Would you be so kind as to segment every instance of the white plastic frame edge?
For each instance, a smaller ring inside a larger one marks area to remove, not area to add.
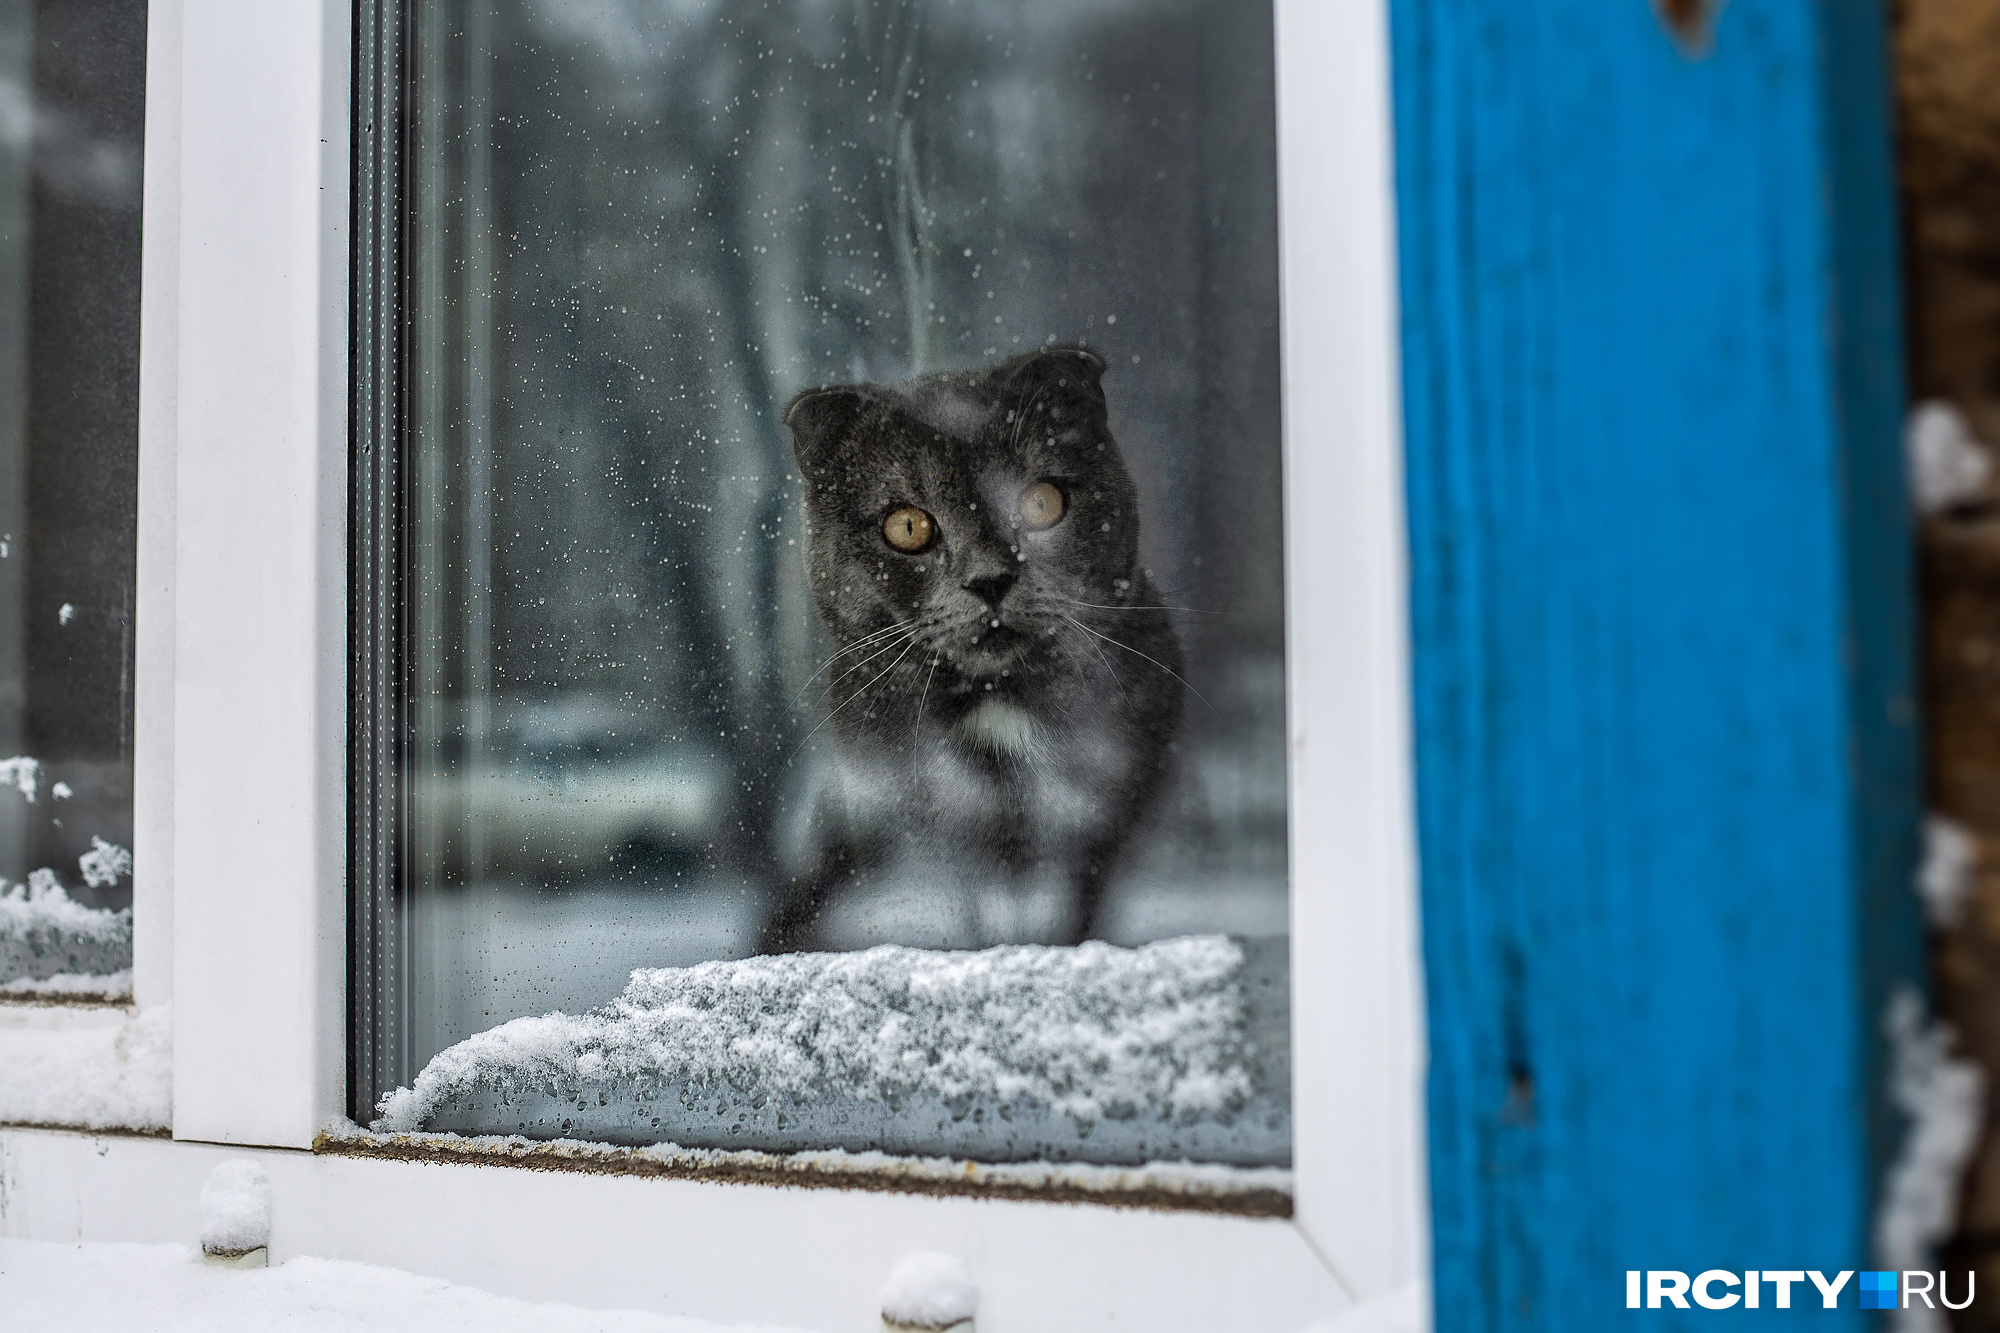
[[[1402,460],[1392,113],[1387,0],[1277,0],[1276,19],[1284,400],[1292,886],[1295,1217],[1321,1254],[1359,1296],[1372,1297],[1429,1277],[1424,1019],[1409,688],[1408,577]]]
[[[147,224],[170,220],[174,236],[149,245],[142,287],[142,365],[156,373],[142,418],[141,465],[140,650],[172,656],[139,658],[140,703],[170,710],[138,716],[140,807],[170,866],[171,909],[149,910],[152,888],[141,890],[139,917],[172,917],[172,964],[161,969],[147,940],[136,971],[170,975],[175,1011],[175,1133],[182,1138],[253,1144],[305,1144],[341,1098],[345,1053],[346,563],[349,13],[338,3],[268,5],[249,0],[155,0],[149,11]],[[153,118],[173,123],[176,142],[152,152]]]
[[[340,0],[272,7],[249,0],[155,0],[151,8],[143,325],[138,708],[139,1002],[175,999],[175,1139],[302,1148],[344,1104],[345,1014],[346,483],[350,12]],[[1273,1231],[1294,1233],[1328,1270],[1324,1309],[1397,1290],[1427,1274],[1421,981],[1416,922],[1386,3],[1382,0],[1278,0],[1292,819],[1297,1214],[1292,1224],[1080,1210],[1107,1253],[1148,1254],[1139,1232],[1248,1228],[1285,1253]],[[908,1222],[962,1209],[967,1201],[834,1192],[810,1205],[889,1265]],[[728,1193],[744,1187],[551,1179],[512,1171],[520,1195],[640,1189]],[[386,1261],[447,1275],[461,1267],[445,1237]],[[1323,1285],[1296,1271],[1270,1314]],[[321,1163],[321,1174],[439,1168]],[[764,1190],[769,1211],[801,1208],[798,1193]],[[706,1317],[767,1317],[753,1303]],[[1077,1240],[1081,1217],[1049,1226]]]

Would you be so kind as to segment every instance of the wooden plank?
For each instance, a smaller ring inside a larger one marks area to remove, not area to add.
[[[1677,44],[1638,0],[1392,0],[1418,800],[1432,1071],[1430,1095],[1437,1327],[1458,1332],[1605,1326],[1622,1306],[1625,1269],[1867,1268],[1872,1185],[1893,1136],[1882,1105],[1878,1019],[1888,987],[1918,971],[1919,933],[1907,885],[1916,821],[1908,538],[1897,443],[1902,394],[1883,12],[1875,4],[1735,0],[1701,51]],[[1849,1292],[1842,1327],[1861,1326]]]

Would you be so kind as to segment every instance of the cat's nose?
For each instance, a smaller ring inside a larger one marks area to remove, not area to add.
[[[1012,569],[996,568],[978,573],[964,580],[963,586],[986,603],[988,607],[996,611],[1016,580],[1016,574]]]

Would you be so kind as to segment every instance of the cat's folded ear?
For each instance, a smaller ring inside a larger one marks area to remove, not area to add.
[[[1081,346],[1050,346],[1016,358],[1005,377],[1008,389],[1027,401],[1039,403],[1054,420],[1075,423],[1079,417],[1102,419],[1107,408],[1100,380],[1108,365],[1098,353]]]
[[[1053,381],[1059,383],[1066,380],[1101,397],[1101,378],[1108,365],[1103,357],[1089,348],[1075,345],[1048,346],[1018,357],[1008,381],[1015,386]]]
[[[861,391],[852,387],[842,386],[804,391],[793,398],[786,408],[783,419],[792,431],[795,455],[802,471],[808,471],[837,444],[858,416],[865,401]]]

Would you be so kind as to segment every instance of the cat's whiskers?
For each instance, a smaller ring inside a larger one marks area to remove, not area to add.
[[[864,683],[855,687],[846,698],[833,711],[837,711],[865,693],[874,685],[895,670],[909,653],[918,646],[920,637],[914,629],[906,638],[896,642],[902,646],[902,650],[890,664]]]
[[[1232,613],[1167,605],[1115,605],[1090,603],[1071,598],[1060,597],[1057,599],[1076,606],[1094,609],[1117,611],[1162,611],[1201,615],[1227,615]]]
[[[913,619],[897,621],[838,649],[810,674],[795,696],[795,702],[803,696],[817,677],[841,657],[868,646],[893,633],[914,623]]]
[[[799,743],[787,760],[788,765],[812,738],[821,729],[838,713],[859,698],[871,687],[895,669],[915,644],[916,635],[913,630],[906,641],[901,641],[904,645],[902,653],[875,677],[856,689],[841,703],[833,709]]]
[[[1092,640],[1085,638],[1078,640],[1088,647],[1095,654],[1123,697],[1126,693],[1122,679],[1112,666],[1110,662]],[[1063,620],[1070,620],[1068,616],[1063,616]]]
[[[823,699],[828,695],[845,679],[874,660],[901,645],[915,639],[921,627],[915,626],[914,622],[903,622],[909,627],[899,636],[892,638],[877,650],[853,664],[848,669],[829,681],[818,698]]]
[[[1148,654],[1101,633],[1093,629],[1072,617],[1065,615],[1065,619],[1094,636],[1134,654],[1155,665],[1178,681],[1214,712],[1213,705],[1181,675]]]
[[[913,623],[914,617],[909,619],[894,620],[878,629],[842,645],[821,664],[820,671],[844,654],[882,638]],[[813,674],[818,675],[817,669]]]
[[[921,736],[921,722],[929,688],[939,662],[940,657],[934,653],[930,665],[920,697],[913,729],[913,740]]]

